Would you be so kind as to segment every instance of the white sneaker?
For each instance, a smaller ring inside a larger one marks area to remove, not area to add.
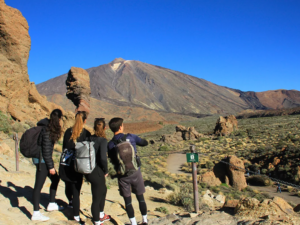
[[[58,205],[56,204],[58,203],[49,203],[47,207],[47,211],[58,211],[59,210],[60,211],[64,209],[65,208]]]
[[[32,215],[31,220],[34,221],[46,221],[50,219],[50,218],[45,216],[41,213],[40,213],[36,215]]]

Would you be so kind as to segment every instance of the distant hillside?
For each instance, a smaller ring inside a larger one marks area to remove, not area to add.
[[[151,109],[162,112],[175,113],[190,115],[205,114],[234,114],[243,110],[253,109],[288,108],[300,104],[300,91],[288,91],[284,90],[263,92],[258,93],[252,92],[244,92],[217,85],[205,80],[194,77],[180,72],[157,66],[133,60],[125,60],[120,58],[114,60],[110,63],[87,69],[90,75],[92,97],[99,100],[119,106],[142,107],[146,109]],[[57,94],[65,96],[66,89],[65,82],[67,73],[37,85],[37,88],[40,93],[49,97]]]

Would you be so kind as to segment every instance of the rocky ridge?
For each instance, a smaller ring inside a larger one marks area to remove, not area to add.
[[[29,27],[26,20],[18,10],[10,7],[5,4],[4,0],[0,0],[0,63],[0,111],[11,116],[14,120],[24,122],[35,122],[49,115],[53,109],[58,108],[62,109],[62,107],[48,101],[46,97],[39,94],[34,83],[29,81],[29,78],[27,68],[27,63],[31,46],[31,41],[28,31]],[[63,119],[66,125],[72,122],[74,114],[65,111]]]

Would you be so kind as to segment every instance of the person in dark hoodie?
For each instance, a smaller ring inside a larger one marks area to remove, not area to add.
[[[57,189],[58,184],[60,179],[54,167],[54,163],[52,157],[55,142],[57,142],[61,136],[62,132],[62,129],[60,124],[62,116],[62,111],[59,109],[54,109],[50,115],[50,119],[46,118],[38,122],[37,126],[43,126],[39,139],[39,144],[42,148],[42,152],[41,163],[39,158],[33,158],[33,162],[36,166],[36,178],[33,193],[33,201],[34,211],[31,220],[40,221],[46,221],[50,218],[45,216],[39,211],[39,206],[41,190],[45,182],[47,176],[51,179],[50,194],[50,201],[47,207],[47,211],[61,210],[64,208],[59,206],[55,201],[55,197]]]

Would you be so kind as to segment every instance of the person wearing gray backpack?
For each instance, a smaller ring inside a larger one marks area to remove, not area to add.
[[[83,176],[84,175],[87,181],[91,183],[92,201],[91,210],[93,217],[94,224],[99,225],[111,218],[104,213],[104,205],[106,193],[106,189],[105,178],[108,174],[107,159],[106,152],[107,154],[107,141],[105,138],[95,135],[91,136],[90,132],[83,128],[87,118],[87,112],[77,112],[74,127],[66,130],[64,137],[63,149],[72,150],[74,151],[73,161],[70,165],[70,171],[65,175],[69,178],[67,182],[65,176],[64,178],[66,186],[66,195],[69,201],[69,205],[73,207],[74,219],[79,222],[81,222],[79,215],[80,203],[80,199],[79,199]],[[96,119],[94,128],[96,135],[99,128],[97,125],[98,121]]]
[[[72,160],[70,166],[61,167],[60,164],[59,173],[61,178],[65,183],[65,194],[69,201],[69,207],[73,208],[73,212],[74,220],[80,223],[81,222],[79,214],[80,208],[80,191],[82,186],[83,178],[83,174],[76,172],[74,168],[74,160]],[[84,128],[87,118],[87,113],[83,111],[77,111],[75,118],[75,122],[73,127],[67,129],[64,134],[63,143],[63,151],[68,150],[73,150],[75,153],[75,147],[76,143],[85,141],[92,135],[89,131]]]

